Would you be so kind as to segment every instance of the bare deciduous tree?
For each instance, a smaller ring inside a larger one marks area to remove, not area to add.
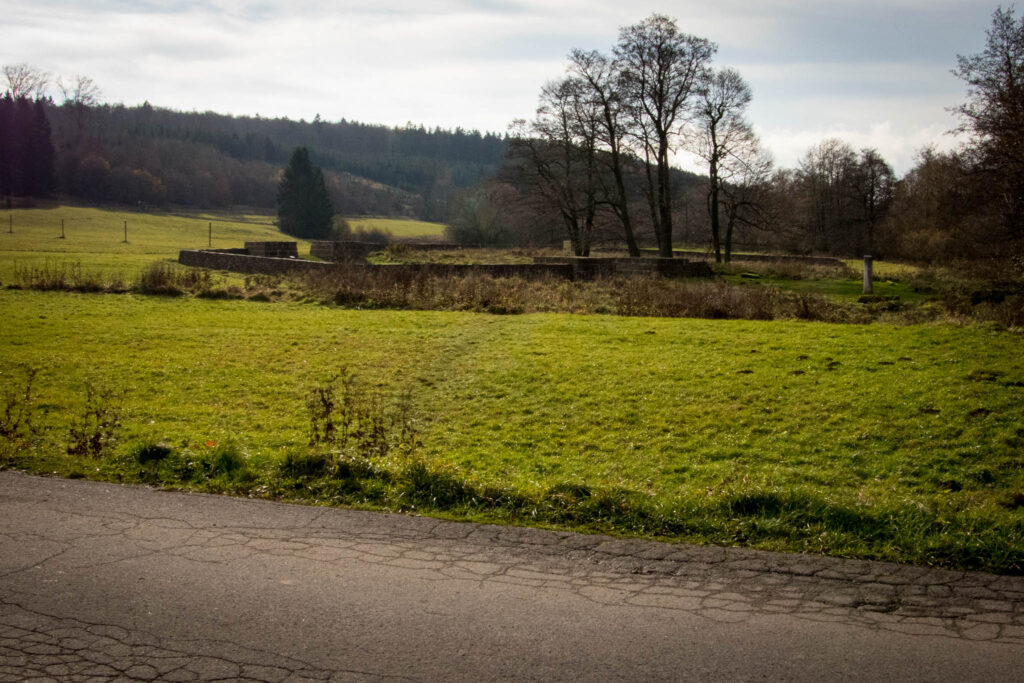
[[[682,33],[674,20],[659,14],[654,14],[640,23],[622,28],[615,48],[616,66],[620,74],[624,101],[633,123],[633,130],[639,154],[645,160],[648,180],[648,201],[661,257],[672,257],[672,195],[670,177],[670,154],[676,149],[681,125],[694,96],[706,81],[710,60],[718,46],[705,39]]]
[[[759,142],[744,114],[752,98],[750,88],[738,72],[732,69],[722,69],[711,75],[695,106],[693,128],[688,140],[690,149],[708,163],[708,207],[713,245],[717,263],[723,260],[721,239],[720,196],[724,184],[731,176],[750,182],[753,165],[759,162],[755,152]],[[725,259],[729,261],[731,253],[731,235],[734,222],[730,222]]]
[[[739,148],[726,160],[722,168],[721,202],[725,212],[724,261],[731,262],[735,231],[739,227],[764,231],[773,228],[777,222],[772,184],[774,161],[771,155],[759,145],[755,137],[749,144]]]
[[[975,170],[986,178],[991,203],[999,207],[1006,238],[1024,238],[1024,19],[1015,19],[1013,6],[1007,9],[999,7],[993,15],[984,51],[976,55],[960,56],[954,74],[968,84],[968,101],[954,110],[963,119],[959,131],[969,133],[973,138],[970,150],[976,159]]]
[[[558,212],[577,256],[588,256],[590,250],[598,203],[598,168],[596,159],[597,131],[600,114],[593,102],[584,95],[585,85],[580,79],[570,77],[544,85],[536,117],[528,124],[522,120],[513,125],[513,138],[510,144],[510,156],[520,162],[521,179],[544,201],[547,207]]]
[[[63,106],[69,108],[72,112],[79,137],[83,134],[84,130],[91,108],[98,106],[100,102],[101,91],[92,78],[80,74],[76,74],[66,81],[61,77],[57,77],[57,84],[64,99]]]
[[[79,105],[89,107],[98,106],[102,92],[91,77],[79,74],[75,74],[66,81],[58,75],[57,84],[65,104]]]
[[[824,253],[830,253],[838,241],[849,231],[855,199],[850,189],[857,163],[856,154],[849,144],[835,138],[830,138],[811,148],[800,161],[798,174],[802,182],[805,205],[805,229],[807,237],[816,249]]]
[[[583,97],[589,101],[591,110],[596,113],[595,139],[601,153],[596,158],[610,171],[610,182],[603,182],[607,174],[600,173],[596,176],[602,183],[604,201],[612,210],[622,227],[629,255],[637,258],[640,254],[634,231],[625,179],[624,141],[627,132],[623,114],[623,103],[619,77],[612,61],[597,51],[584,51],[576,49],[571,52],[569,71],[583,86]]]
[[[23,97],[33,99],[41,99],[45,97],[47,88],[50,82],[50,74],[34,66],[24,63],[3,66],[2,70],[8,86],[7,88],[14,100]]]
[[[862,222],[864,229],[858,233],[857,251],[867,254],[875,254],[875,238],[878,225],[893,201],[896,180],[892,168],[875,149],[863,149],[860,156],[856,178],[856,192],[862,206]]]

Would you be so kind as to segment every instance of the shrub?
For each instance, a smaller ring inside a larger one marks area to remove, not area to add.
[[[84,271],[80,262],[65,262],[59,263],[47,261],[43,266],[27,267],[16,265],[14,276],[16,281],[23,287],[36,290],[49,291],[59,290],[63,291],[96,292],[104,291],[107,287],[106,280],[100,271]]]
[[[73,420],[68,432],[68,438],[66,450],[69,455],[84,456],[97,458],[104,454],[114,442],[121,425],[121,411],[115,394],[108,390],[98,389],[87,383],[85,387],[85,401],[77,420]]]
[[[35,409],[32,389],[39,369],[31,368],[25,371],[25,378],[18,388],[7,387],[3,396],[3,411],[0,415],[0,437],[8,441],[21,441],[36,435],[36,429],[32,423]]]
[[[140,272],[137,283],[137,288],[140,293],[173,296],[179,296],[185,292],[177,284],[177,279],[174,271],[170,265],[158,262],[146,267]]]
[[[306,399],[306,407],[310,422],[310,446],[336,447],[340,451],[348,450],[365,457],[387,455],[393,448],[400,448],[409,453],[418,443],[413,423],[410,394],[406,391],[401,393],[395,405],[389,411],[381,393],[367,388],[347,368],[343,367],[335,375],[310,387]]]

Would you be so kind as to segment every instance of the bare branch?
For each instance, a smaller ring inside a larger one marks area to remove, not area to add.
[[[2,70],[7,83],[7,89],[13,98],[17,99],[23,97],[34,99],[41,99],[45,97],[50,80],[50,74],[34,66],[24,63],[4,66]]]

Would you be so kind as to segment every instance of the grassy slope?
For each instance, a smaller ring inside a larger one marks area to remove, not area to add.
[[[176,260],[179,250],[207,247],[209,242],[209,225],[213,225],[213,248],[241,247],[247,241],[287,239],[265,218],[246,216],[217,218],[213,215],[186,217],[167,214],[147,214],[113,210],[63,206],[3,212],[3,219],[13,214],[14,232],[8,235],[6,224],[0,236],[0,279],[7,281],[12,278],[15,265],[36,267],[54,261],[82,262],[83,267],[106,270],[128,270],[141,268],[157,260],[166,259]],[[124,244],[124,223],[128,221],[128,242]],[[300,242],[300,252],[308,250],[308,243]],[[62,218],[64,222],[65,239],[60,239]]]
[[[282,235],[272,223],[272,216],[216,213],[202,213],[186,216],[64,206],[0,212],[0,282],[12,281],[15,266],[39,267],[48,262],[60,261],[81,262],[83,267],[108,271],[138,269],[160,259],[176,260],[180,249],[206,248],[209,243],[209,226],[213,228],[212,247],[217,248],[243,247],[245,241],[298,240],[300,255],[308,254],[309,242]],[[353,226],[373,225],[399,236],[429,236],[443,233],[443,225],[415,221],[383,219],[353,219]],[[128,220],[128,244],[124,243],[124,221]],[[9,218],[13,218],[13,234],[8,234]],[[63,218],[65,239],[59,239]]]
[[[7,379],[18,366],[39,366],[39,398],[48,408],[49,442],[36,467],[61,471],[82,466],[56,455],[71,415],[78,413],[83,382],[115,388],[125,393],[125,450],[138,441],[164,439],[175,445],[235,441],[254,464],[277,461],[285,450],[308,439],[304,397],[310,384],[344,364],[384,391],[412,390],[427,456],[467,481],[536,496],[561,483],[622,492],[680,522],[653,529],[679,538],[1022,571],[1024,510],[1007,506],[1024,488],[1019,452],[1024,443],[1024,369],[1018,336],[974,327],[900,327],[535,315],[503,317],[462,313],[351,311],[307,305],[166,299],[128,295],[83,295],[0,290],[0,353]],[[586,528],[637,531],[608,518],[565,522]],[[502,517],[502,512],[461,510],[461,515]]]

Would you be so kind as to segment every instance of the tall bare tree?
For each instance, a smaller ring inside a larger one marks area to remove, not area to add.
[[[57,84],[64,100],[63,106],[71,110],[79,136],[83,134],[90,110],[99,105],[102,92],[91,77],[77,74],[66,80],[61,77],[57,77]]]
[[[514,123],[509,155],[520,162],[521,179],[544,201],[545,207],[558,213],[577,256],[589,256],[597,211],[599,186],[597,175],[600,171],[596,160],[597,130],[600,113],[591,100],[584,95],[585,85],[580,79],[569,77],[543,86],[536,116],[529,124],[523,121]]]
[[[798,190],[803,202],[803,225],[808,243],[821,252],[860,256],[874,251],[878,246],[875,241],[877,229],[889,210],[895,189],[895,178],[891,168],[875,149],[863,149],[858,155],[848,143],[833,138],[824,141],[809,150],[801,160],[798,175],[800,181]]]
[[[972,135],[970,150],[976,161],[975,170],[986,179],[991,203],[999,208],[1006,238],[1024,238],[1024,18],[1016,19],[1012,5],[1009,9],[997,8],[993,15],[984,50],[977,55],[959,56],[953,74],[965,81],[968,86],[968,101],[954,110],[963,120],[958,130]]]
[[[7,83],[7,88],[13,99],[25,98],[32,99],[41,99],[45,97],[50,81],[50,74],[34,66],[24,63],[3,66],[2,70]]]
[[[802,183],[802,193],[805,204],[804,225],[808,240],[818,251],[829,253],[839,244],[850,230],[854,217],[855,197],[852,191],[852,184],[857,165],[856,153],[849,144],[835,138],[830,138],[809,149],[799,163],[798,175]]]
[[[861,204],[863,230],[858,232],[857,251],[867,254],[876,254],[875,241],[878,225],[888,210],[893,200],[896,180],[892,168],[875,149],[866,148],[861,151],[856,177],[856,192]]]
[[[682,122],[694,95],[698,93],[708,74],[710,60],[718,46],[705,39],[682,33],[674,20],[659,14],[654,14],[640,23],[622,28],[614,51],[617,69],[620,73],[624,103],[633,123],[633,130],[640,156],[645,160],[648,183],[648,201],[661,257],[672,257],[672,199],[670,165],[670,154],[676,149]]]
[[[749,144],[736,149],[721,167],[720,176],[723,181],[720,193],[720,200],[725,213],[724,262],[730,262],[737,228],[742,227],[749,229],[764,231],[772,229],[777,224],[778,218],[775,211],[777,207],[772,184],[774,161],[771,155],[759,145],[755,137]]]
[[[728,176],[749,177],[752,169],[744,167],[757,161],[754,151],[758,145],[757,137],[744,115],[752,97],[750,88],[738,72],[732,69],[723,69],[713,73],[702,90],[694,109],[693,131],[689,137],[689,148],[708,164],[708,207],[713,247],[717,263],[723,260],[721,239],[720,194]],[[725,259],[729,261],[731,253],[731,221]]]
[[[620,89],[621,81],[612,61],[600,52],[575,49],[570,53],[569,73],[579,81],[583,87],[582,95],[590,105],[584,111],[596,115],[594,131],[596,146],[600,148],[595,158],[610,171],[610,181],[606,181],[608,174],[599,173],[595,176],[602,185],[604,202],[609,206],[621,225],[630,256],[639,257],[640,251],[635,237],[625,180],[627,123],[624,119],[622,94]]]

